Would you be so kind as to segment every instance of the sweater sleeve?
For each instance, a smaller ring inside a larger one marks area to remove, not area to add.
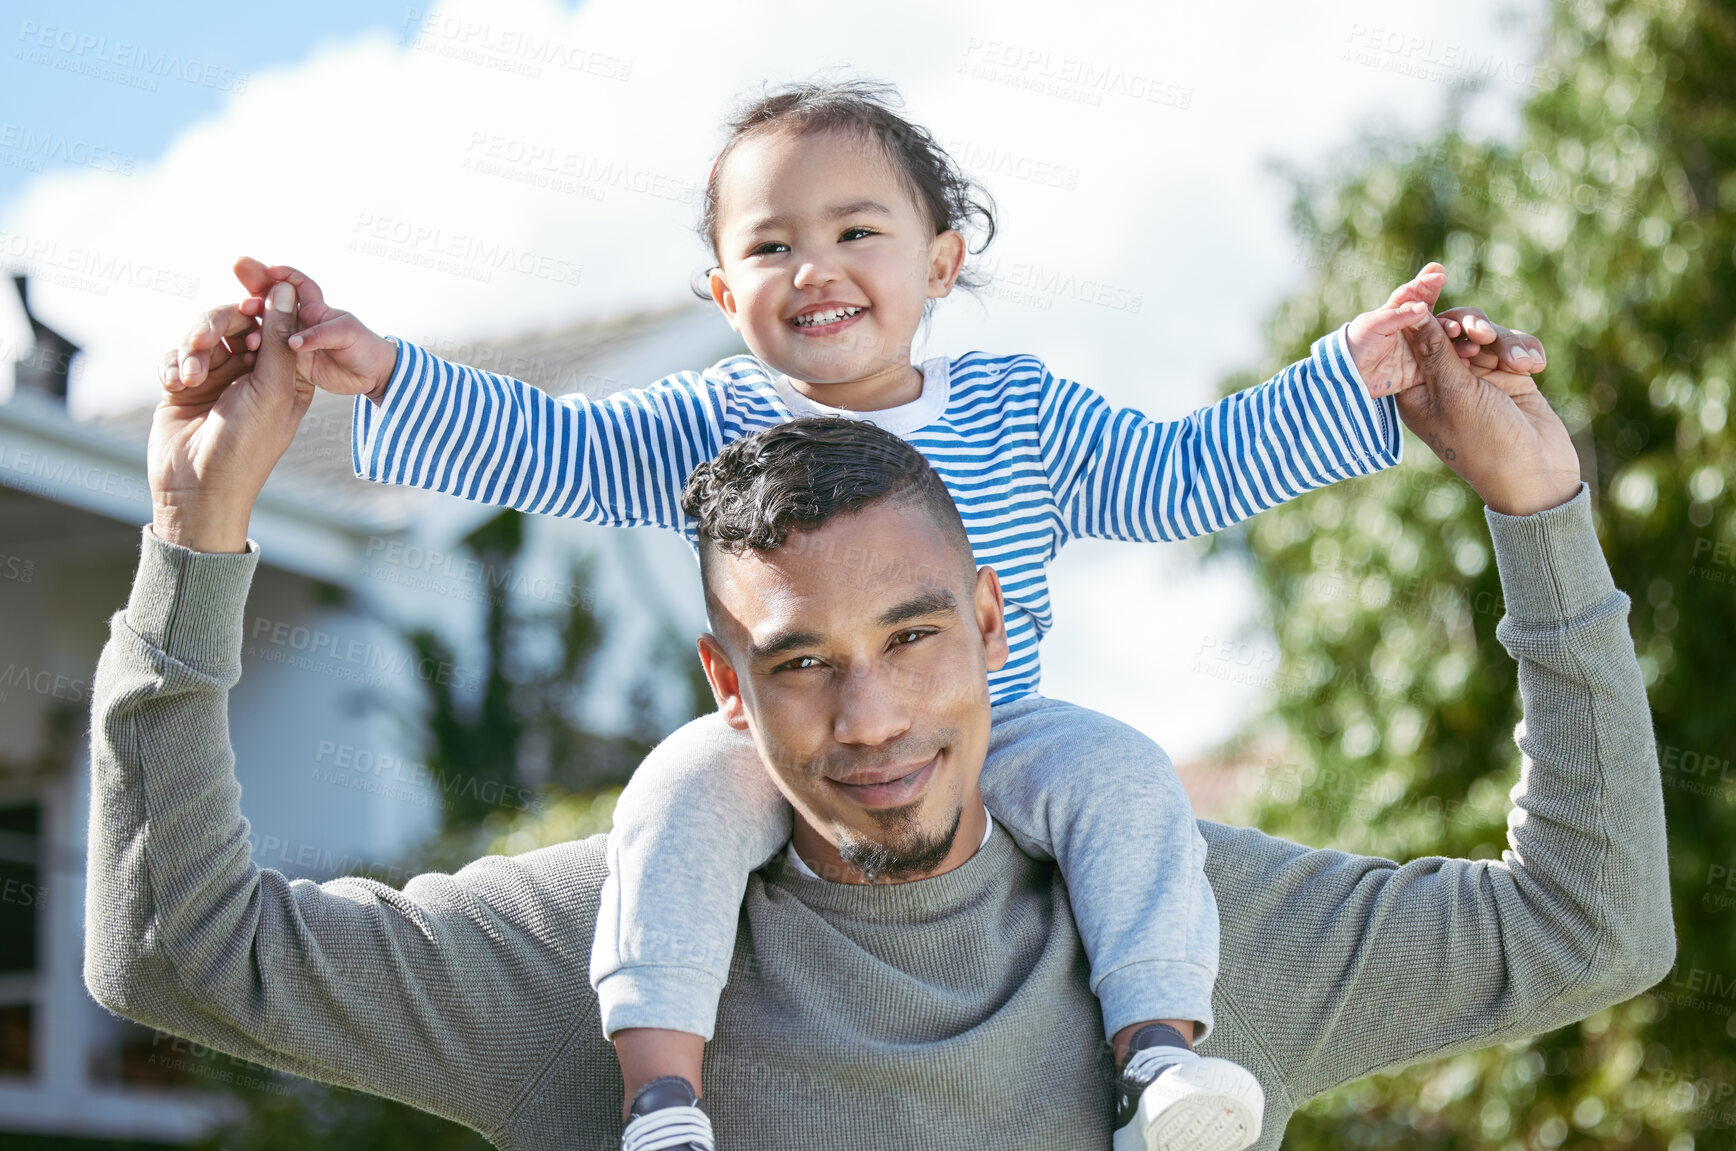
[[[596,846],[572,844],[514,858],[485,858],[453,875],[423,874],[399,890],[356,877],[316,884],[253,865],[228,733],[227,692],[239,678],[244,601],[258,555],[203,555],[162,543],[146,528],[141,565],[126,609],[115,616],[94,684],[85,979],[92,996],[112,1011],[268,1066],[404,1101],[497,1137],[549,1065],[598,1027],[594,998],[585,977],[601,869],[578,858]],[[604,1099],[599,1130],[612,1122]]]
[[[1316,341],[1308,358],[1291,365],[1264,384],[1231,395],[1178,421],[1155,421],[1132,409],[1113,409],[1103,397],[1082,385],[1045,375],[1039,417],[1044,459],[1068,535],[1139,541],[1172,541],[1212,533],[1303,493],[1343,479],[1374,473],[1399,462],[1403,441],[1393,399],[1372,399],[1349,352],[1346,326]]]
[[[1425,858],[1405,864],[1303,848],[1254,833],[1216,828],[1208,838],[1219,905],[1226,908],[1222,992],[1257,1035],[1295,1103],[1380,1069],[1547,1032],[1638,994],[1665,976],[1674,956],[1662,793],[1649,707],[1627,622],[1629,600],[1615,588],[1594,533],[1587,491],[1565,505],[1524,518],[1488,513],[1507,608],[1497,636],[1516,660],[1524,718],[1516,736],[1521,766],[1508,817],[1508,847],[1499,860]]]
[[[619,392],[597,400],[580,394],[556,397],[519,380],[440,359],[415,344],[400,340],[397,360],[382,403],[357,397],[352,428],[353,466],[359,478],[412,486],[532,513],[573,517],[610,526],[655,526],[681,530],[680,494],[692,469],[721,450],[727,383],[695,372],[679,373],[646,388]]]

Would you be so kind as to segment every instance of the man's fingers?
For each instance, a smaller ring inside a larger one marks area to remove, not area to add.
[[[295,372],[295,354],[288,346],[288,337],[295,332],[297,311],[296,290],[291,283],[280,281],[269,288],[259,350],[256,361],[256,375],[263,387],[273,389],[293,383]]]
[[[1546,365],[1544,354],[1541,342],[1529,334],[1501,329],[1495,345],[1502,370],[1527,373],[1541,371]]]
[[[203,382],[206,374],[225,362],[255,322],[234,306],[208,310],[183,338],[177,354],[178,386],[195,386]]]
[[[1461,306],[1444,310],[1440,315],[1445,319],[1452,319],[1460,328],[1463,336],[1481,344],[1493,343],[1498,334],[1497,326],[1492,323],[1481,309],[1469,306]]]
[[[1463,364],[1437,318],[1429,316],[1423,322],[1406,327],[1402,333],[1416,359],[1425,381],[1433,391],[1441,387],[1463,382],[1470,374]]]

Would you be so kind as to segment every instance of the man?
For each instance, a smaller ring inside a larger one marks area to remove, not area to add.
[[[944,510],[898,479],[898,441],[861,426],[862,444],[886,455],[888,482],[840,497],[789,424],[741,443],[688,490],[702,537],[748,540],[740,552],[708,545],[704,575],[715,630],[701,645],[722,712],[750,731],[797,815],[791,853],[754,876],[705,1074],[722,1148],[1107,1147],[1112,1083],[1065,889],[1053,867],[1022,855],[986,821],[977,787],[988,721],[984,674],[1004,642],[994,573],[974,571]],[[620,1082],[584,975],[604,871],[602,837],[412,880],[401,893],[361,879],[295,883],[251,864],[226,733],[225,691],[238,675],[244,599],[256,555],[245,540],[250,507],[310,399],[292,369],[293,289],[274,288],[258,353],[217,363],[202,388],[164,397],[153,428],[150,469],[155,511],[132,596],[103,654],[95,694],[86,984],[112,1010],[271,1066],[407,1101],[472,1126],[505,1148],[615,1146]],[[1309,1097],[1379,1069],[1549,1031],[1637,993],[1664,976],[1673,959],[1661,793],[1643,684],[1565,430],[1526,377],[1472,377],[1432,318],[1411,339],[1429,382],[1402,401],[1405,419],[1485,500],[1508,611],[1499,634],[1520,662],[1525,754],[1504,860],[1391,862],[1307,849],[1250,831],[1202,824],[1223,931],[1216,1029],[1200,1051],[1234,1059],[1261,1078],[1267,1105],[1260,1147],[1277,1148],[1289,1115]],[[869,587],[838,578],[833,556],[855,547],[910,556]],[[735,467],[778,436],[762,467]]]

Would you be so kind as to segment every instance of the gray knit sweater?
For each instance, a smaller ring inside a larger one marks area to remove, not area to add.
[[[257,556],[198,555],[160,543],[147,531],[136,585],[102,658],[95,688],[86,983],[110,1010],[263,1064],[406,1101],[474,1127],[503,1148],[611,1148],[617,1144],[620,1079],[585,975],[605,857],[601,837],[413,879],[401,892],[367,880],[293,881],[252,864],[227,732],[226,692],[239,676],[244,601]],[[1527,518],[1489,517],[1508,610],[1498,634],[1517,660],[1526,716],[1508,851],[1499,862],[1430,858],[1404,864],[1303,847],[1252,831],[1203,823],[1223,930],[1216,1031],[1204,1048],[1250,1067],[1268,1094],[1262,1148],[1277,1148],[1290,1113],[1311,1096],[1376,1070],[1550,1030],[1638,993],[1664,976],[1674,957],[1660,783],[1645,693],[1626,625],[1628,600],[1612,586],[1583,493],[1572,504]],[[1021,855],[999,831],[965,866],[937,878],[896,886],[837,886],[771,863],[749,883],[734,963],[705,1070],[721,1148],[1108,1148],[1111,1090],[1086,964],[1056,869]]]

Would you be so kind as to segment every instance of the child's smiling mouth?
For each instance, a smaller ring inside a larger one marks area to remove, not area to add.
[[[868,310],[867,305],[826,304],[801,313],[788,321],[794,328],[805,333],[818,334],[829,334],[850,325]]]

